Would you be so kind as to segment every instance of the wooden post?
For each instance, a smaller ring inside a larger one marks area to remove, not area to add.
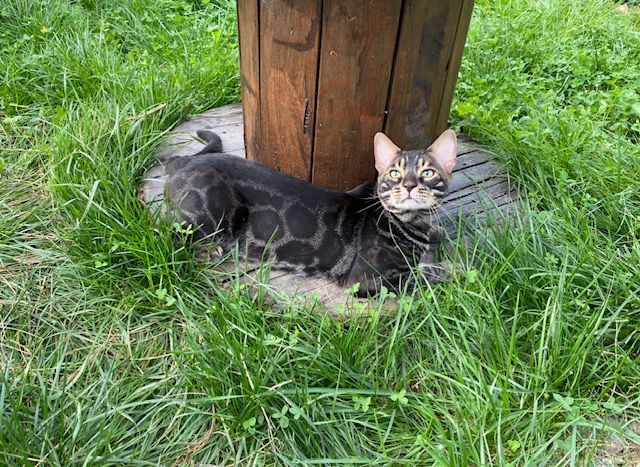
[[[247,157],[323,187],[342,190],[351,188],[374,177],[372,142],[376,131],[384,131],[403,149],[427,147],[446,126],[474,0],[238,0],[242,95]]]

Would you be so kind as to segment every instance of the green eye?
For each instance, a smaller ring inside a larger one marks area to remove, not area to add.
[[[401,177],[401,175],[400,171],[394,169],[389,172],[390,177],[396,179]]]
[[[421,177],[426,178],[430,178],[434,176],[435,175],[435,171],[431,169],[427,169],[423,171],[422,170]]]

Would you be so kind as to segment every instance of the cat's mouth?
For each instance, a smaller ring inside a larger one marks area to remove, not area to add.
[[[417,206],[421,204],[419,201],[409,195],[405,198],[405,199],[400,202],[401,205],[406,207],[411,206]]]
[[[418,199],[408,194],[405,198],[400,201],[395,203],[398,208],[405,210],[413,211],[418,210],[423,210],[432,208],[434,204],[431,200],[423,199]]]
[[[425,209],[427,207],[424,202],[410,196],[406,196],[402,201],[396,203],[396,207],[404,211],[416,211]]]
[[[398,190],[393,190],[396,191],[385,199],[384,195],[380,197],[381,202],[384,208],[392,212],[403,212],[426,211],[434,209],[438,202],[437,200],[432,197],[416,192],[410,193],[406,191],[403,193]]]

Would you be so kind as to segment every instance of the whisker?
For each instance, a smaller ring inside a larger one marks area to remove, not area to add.
[[[441,204],[438,204],[434,206],[434,216],[440,213],[442,213],[447,220],[455,224],[456,221],[455,221],[453,216],[447,211],[444,208]]]
[[[377,219],[375,224],[377,228],[378,226],[379,228],[379,223],[384,213],[384,209],[383,211],[382,209]]]
[[[357,213],[361,213],[364,212],[369,209],[378,205],[382,205],[382,201],[378,200],[378,201],[367,206],[358,211],[357,212]]]

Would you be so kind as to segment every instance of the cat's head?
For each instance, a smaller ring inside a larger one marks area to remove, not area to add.
[[[457,144],[456,133],[451,130],[445,130],[427,150],[402,151],[384,133],[376,133],[374,141],[375,165],[378,173],[377,194],[384,208],[397,215],[409,214],[431,210],[439,204],[447,192],[451,174],[456,162]]]

